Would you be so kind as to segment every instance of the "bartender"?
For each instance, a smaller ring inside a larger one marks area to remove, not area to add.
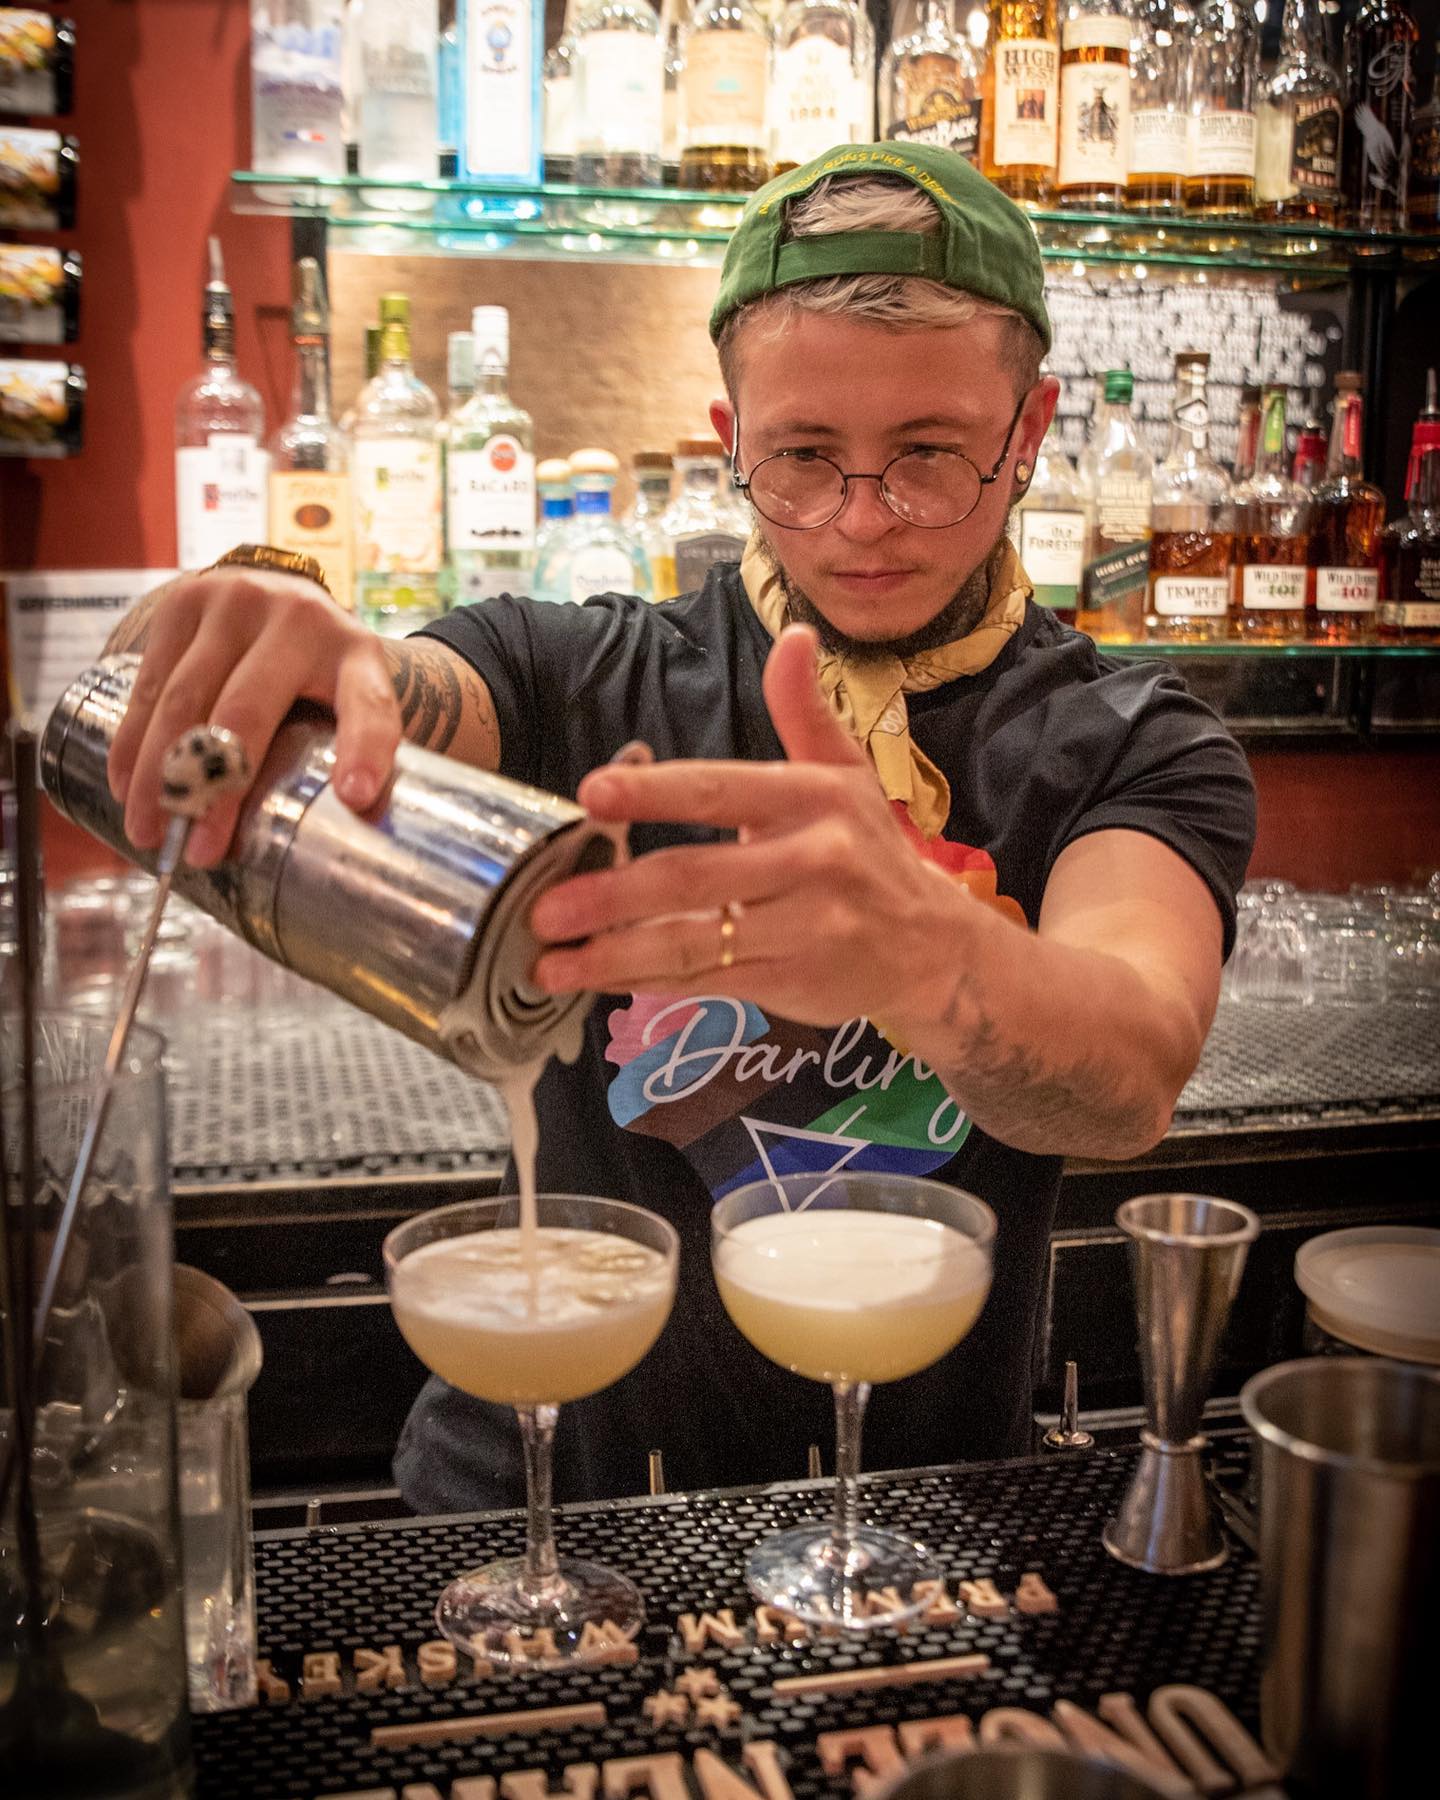
[[[647,1448],[663,1448],[671,1486],[698,1487],[802,1476],[808,1443],[829,1440],[830,1393],[764,1361],[723,1314],[710,1271],[708,1214],[714,1197],[775,1170],[894,1169],[970,1189],[997,1214],[993,1291],[976,1329],[938,1365],[876,1392],[867,1419],[867,1465],[894,1468],[1027,1450],[1036,1335],[1063,1156],[1131,1158],[1161,1139],[1212,1020],[1255,822],[1245,758],[1216,718],[1164,664],[1112,660],[1040,608],[1004,532],[1057,404],[1039,249],[1026,216],[952,151],[909,144],[847,146],[777,179],[752,197],[729,246],[711,322],[726,393],[711,410],[755,528],[742,561],[713,568],[702,590],[658,607],[612,593],[573,607],[507,597],[459,609],[404,643],[378,640],[300,575],[232,566],[183,576],[140,605],[111,643],[145,655],[109,769],[134,844],[160,843],[159,762],[179,733],[204,717],[241,735],[255,767],[295,699],[323,701],[337,713],[336,791],[359,810],[381,793],[400,736],[562,795],[630,829],[635,861],[553,887],[534,907],[541,987],[598,993],[575,1065],[549,1064],[538,1086],[538,1188],[627,1199],[666,1215],[682,1236],[680,1299],[659,1344],[628,1378],[563,1412],[556,1445],[557,1498],[607,1497],[643,1487]],[[405,1498],[425,1512],[518,1503],[524,1486],[515,1416],[430,1380],[413,1410],[395,1460]],[[219,860],[236,819],[230,802],[193,832],[191,860]],[[654,751],[654,764],[607,766],[632,739]]]

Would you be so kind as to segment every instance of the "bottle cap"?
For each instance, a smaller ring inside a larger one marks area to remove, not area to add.
[[[1359,372],[1351,370],[1342,370],[1335,376],[1335,387],[1337,392],[1359,392],[1362,385],[1362,378]]]
[[[675,453],[678,458],[715,460],[723,462],[727,457],[727,453],[721,443],[714,436],[705,437],[698,436],[678,440]]]
[[[651,472],[658,473],[669,473],[673,467],[673,457],[669,452],[657,450],[639,450],[631,456],[631,468],[637,473]]]
[[[395,323],[408,326],[410,318],[410,298],[404,294],[392,293],[381,296],[379,302],[379,321],[382,327],[388,324]]]
[[[1210,353],[1192,350],[1178,352],[1175,357],[1175,366],[1177,370],[1186,367],[1199,367],[1207,370],[1211,360]],[[1258,399],[1259,390],[1255,388],[1254,393]]]
[[[1106,371],[1104,378],[1104,399],[1107,404],[1129,404],[1133,396],[1133,373],[1127,369]]]
[[[503,372],[509,368],[509,312],[504,306],[484,305],[472,309],[471,326],[475,342],[475,369],[480,372]]]
[[[617,478],[621,469],[618,460],[610,451],[600,448],[588,448],[573,452],[569,459],[572,476],[577,479],[583,476]]]
[[[557,486],[569,484],[572,472],[570,460],[562,458],[553,458],[540,461],[536,468],[536,483],[541,486]]]
[[[473,388],[475,380],[475,340],[472,332],[450,332],[447,342],[447,381],[451,390],[467,390]]]

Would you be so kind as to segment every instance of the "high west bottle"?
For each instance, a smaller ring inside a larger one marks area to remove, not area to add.
[[[1343,204],[1347,223],[1364,230],[1389,231],[1403,228],[1406,216],[1406,177],[1413,98],[1413,59],[1419,31],[1412,16],[1395,0],[1366,0],[1345,29],[1343,54],[1346,108],[1342,164]]]
[[[1236,636],[1252,640],[1282,640],[1304,637],[1309,495],[1285,472],[1285,388],[1276,386],[1265,389],[1260,445],[1254,475],[1234,490],[1236,531],[1234,628]]]
[[[1206,389],[1209,355],[1201,352],[1181,352],[1175,360],[1175,397],[1168,453],[1154,473],[1149,562],[1147,626],[1151,636],[1172,641],[1210,641],[1228,636],[1233,514],[1229,479],[1208,451],[1209,419]]]
[[[1130,136],[1130,46],[1134,28],[1130,0],[1064,0],[1061,23],[1060,106],[1058,194],[1062,207],[1116,207],[1125,200]]]
[[[1440,448],[1426,448],[1420,456],[1416,484],[1406,519],[1386,537],[1379,620],[1381,637],[1395,642],[1440,639]]]
[[[1153,460],[1139,442],[1131,412],[1133,376],[1128,369],[1108,371],[1104,378],[1104,399],[1097,411],[1082,471],[1095,501],[1076,627],[1101,641],[1137,641],[1143,634],[1151,520]]]
[[[1307,600],[1313,609],[1312,634],[1327,644],[1360,641],[1371,636],[1375,627],[1379,587],[1379,553],[1385,506],[1383,492],[1364,480],[1361,461],[1362,411],[1359,374],[1347,370],[1338,374],[1325,480],[1313,491]]]
[[[1208,216],[1249,214],[1253,208],[1256,147],[1256,106],[1260,58],[1260,33],[1253,0],[1201,0],[1196,10],[1189,62],[1190,132],[1185,193],[1187,211]]]
[[[1130,141],[1125,200],[1128,209],[1164,213],[1182,210],[1188,151],[1188,48],[1189,14],[1172,0],[1138,0],[1131,48]]]
[[[1057,38],[1056,0],[997,0],[992,9],[991,57],[984,76],[981,130],[981,167],[984,175],[1012,199],[1041,207],[1052,200],[1056,175],[1060,46]]]
[[[1340,78],[1326,56],[1325,26],[1319,0],[1285,0],[1281,54],[1272,75],[1263,87],[1257,112],[1256,215],[1266,219],[1334,224],[1338,215],[1342,110]]]

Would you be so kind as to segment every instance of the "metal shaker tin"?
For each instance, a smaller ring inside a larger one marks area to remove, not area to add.
[[[547,995],[529,981],[538,947],[528,927],[529,910],[542,890],[576,873],[614,862],[618,840],[573,803],[404,743],[399,748],[391,781],[374,809],[357,816],[333,793],[333,718],[318,707],[300,705],[281,726],[242,807],[228,860],[208,870],[180,864],[175,889],[272,959],[321,985],[477,1075],[497,1080],[552,1053],[574,1056],[592,995]],[[41,776],[46,791],[64,814],[138,865],[153,869],[154,855],[131,846],[107,778],[108,751],[129,701],[140,658],[126,655],[106,659],[77,678],[56,703],[41,744]]]

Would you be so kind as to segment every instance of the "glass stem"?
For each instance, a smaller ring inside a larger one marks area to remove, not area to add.
[[[831,1541],[826,1554],[827,1560],[846,1569],[859,1569],[865,1560],[856,1543],[858,1524],[858,1494],[863,1418],[870,1391],[870,1384],[841,1382],[834,1385],[836,1413],[836,1480]]]
[[[517,1408],[524,1455],[527,1496],[527,1529],[525,1559],[525,1585],[534,1594],[551,1586],[559,1573],[554,1531],[552,1501],[552,1458],[554,1437],[559,1408],[554,1405],[542,1405],[534,1408]]]

